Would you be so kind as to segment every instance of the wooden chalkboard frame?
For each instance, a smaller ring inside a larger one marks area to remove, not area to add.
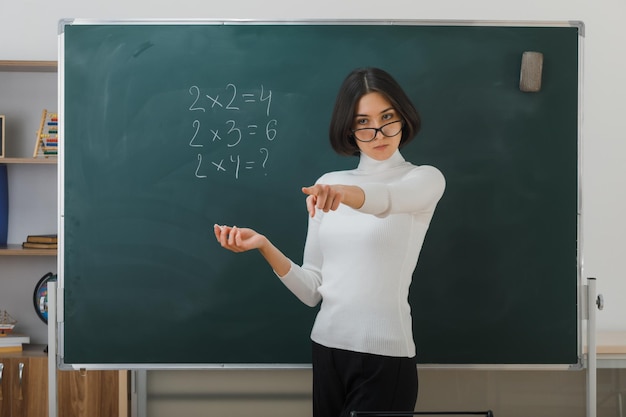
[[[584,25],[580,22],[451,21],[389,20],[303,20],[289,21],[233,20],[134,20],[106,21],[86,19],[69,19],[60,22],[59,33],[60,108],[59,112],[60,120],[59,191],[65,196],[66,186],[64,149],[65,109],[65,34],[67,26],[82,25],[228,25],[304,25],[354,26],[363,25],[381,26],[392,25],[410,26],[479,27],[561,27],[578,28],[578,52],[577,137],[577,180],[580,185],[581,133],[580,125],[582,118],[582,42],[584,35]],[[187,363],[167,362],[135,363],[98,361],[78,362],[66,361],[66,343],[65,338],[67,330],[64,318],[67,306],[64,290],[66,285],[65,276],[66,248],[65,233],[65,200],[61,197],[59,219],[60,240],[59,261],[59,294],[58,299],[60,315],[58,329],[58,338],[61,367],[77,369],[143,369],[238,368],[289,368],[308,367],[307,363],[224,363]],[[422,366],[465,368],[534,368],[539,367],[577,369],[582,368],[582,333],[581,292],[580,294],[582,267],[582,240],[580,224],[581,190],[578,184],[577,213],[576,282],[571,285],[576,285],[576,305],[572,306],[576,311],[576,359],[565,363],[519,363],[491,364],[466,362],[458,363],[429,363]]]

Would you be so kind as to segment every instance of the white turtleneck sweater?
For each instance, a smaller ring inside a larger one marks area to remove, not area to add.
[[[409,288],[423,242],[436,206],[445,189],[445,179],[439,170],[431,166],[416,166],[404,160],[397,150],[392,157],[384,161],[377,161],[361,153],[359,166],[353,170],[326,173],[316,183],[329,184],[357,185],[365,192],[365,202],[358,211],[342,204],[337,210],[325,213],[318,209],[309,222],[302,267],[292,262],[290,271],[282,277],[282,282],[304,303],[312,307],[322,302],[311,333],[312,340],[327,347],[395,357],[414,357],[415,353],[410,306],[408,300]]]

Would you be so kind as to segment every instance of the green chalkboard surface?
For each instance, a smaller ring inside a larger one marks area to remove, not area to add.
[[[62,361],[66,364],[141,366],[233,364],[310,364],[310,331],[316,311],[300,303],[282,284],[256,252],[235,255],[219,247],[212,234],[213,223],[253,227],[270,237],[293,260],[300,263],[308,220],[300,187],[312,184],[324,171],[354,168],[358,158],[334,156],[326,137],[336,89],[354,67],[377,66],[388,70],[403,85],[422,114],[424,130],[402,153],[411,163],[436,165],[447,178],[447,189],[434,216],[415,274],[410,296],[419,363],[430,364],[579,364],[579,319],[577,290],[579,282],[578,216],[579,26],[420,24],[416,22],[299,22],[295,23],[179,22],[66,22],[61,32],[62,254],[60,285],[63,294]],[[543,52],[542,88],[537,93],[519,91],[520,62],[524,51]]]

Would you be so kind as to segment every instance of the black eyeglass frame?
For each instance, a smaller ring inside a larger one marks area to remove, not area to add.
[[[378,128],[367,128],[351,129],[352,135],[354,139],[360,142],[367,143],[374,141],[376,138],[379,131],[384,137],[393,137],[401,133],[404,126],[404,120],[396,120],[391,122],[390,122],[383,125]],[[396,133],[392,135],[387,135],[381,130],[388,126],[395,123],[401,123],[400,130]],[[368,140],[359,139],[356,135],[356,132],[364,130],[373,130],[374,132],[372,139]]]

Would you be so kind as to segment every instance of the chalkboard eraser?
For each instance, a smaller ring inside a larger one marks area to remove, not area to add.
[[[524,51],[522,57],[519,88],[523,92],[538,92],[541,90],[543,61],[543,54],[539,52],[529,51]]]

